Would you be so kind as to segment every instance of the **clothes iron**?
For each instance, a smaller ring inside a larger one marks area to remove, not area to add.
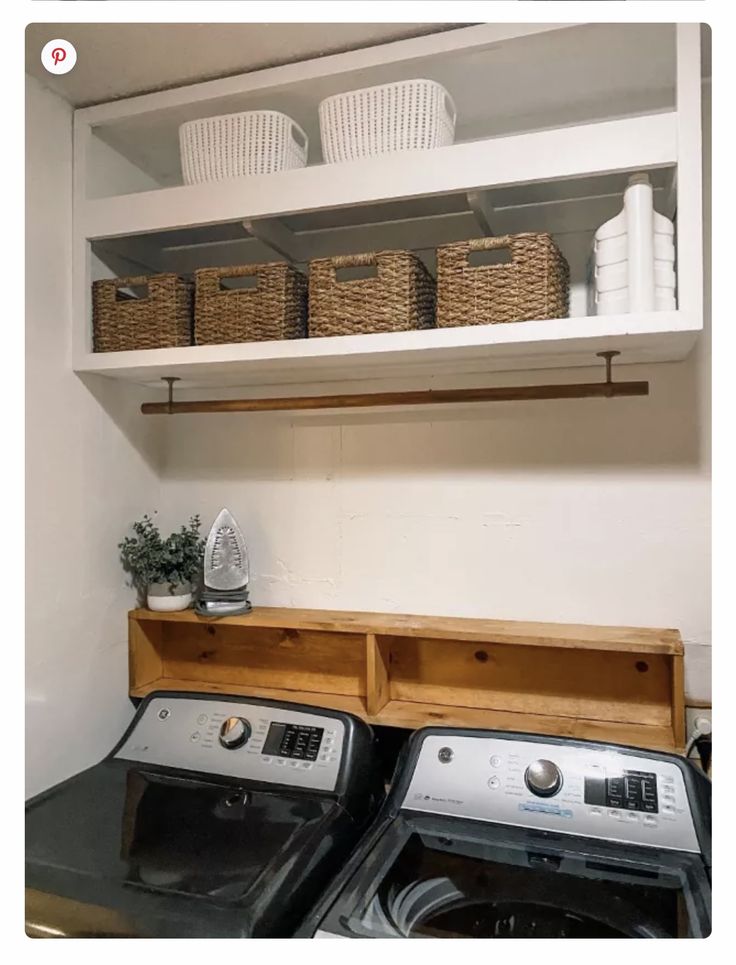
[[[244,538],[236,521],[227,509],[222,509],[211,528],[206,541],[204,557],[203,586],[195,606],[197,613],[208,616],[227,616],[245,613],[251,610],[248,592],[249,569],[247,551]]]

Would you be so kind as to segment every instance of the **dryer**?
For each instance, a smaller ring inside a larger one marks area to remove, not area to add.
[[[268,700],[157,691],[144,699],[124,737],[104,761],[29,800],[26,810],[26,931],[32,936],[229,937],[286,937],[291,936],[329,880],[343,865],[384,795],[371,729],[356,717],[330,710]]]
[[[299,934],[322,938],[706,937],[710,932],[710,781],[680,756],[609,744],[494,731],[429,728],[414,733],[397,768],[394,785],[373,827]]]

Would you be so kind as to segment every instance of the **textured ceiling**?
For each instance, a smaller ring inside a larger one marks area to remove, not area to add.
[[[26,29],[26,70],[75,106],[84,106],[155,90],[183,85],[454,28],[465,24],[380,24],[340,23],[264,24],[260,23],[152,24],[34,23]],[[67,39],[77,48],[78,62],[69,74],[57,76],[46,73],[40,62],[40,51],[49,39]]]

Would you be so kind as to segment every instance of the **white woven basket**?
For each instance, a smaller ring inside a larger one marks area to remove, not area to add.
[[[429,149],[452,144],[454,139],[456,112],[454,104],[448,92],[439,84],[431,80],[414,79],[332,95],[319,104],[320,131],[324,160],[329,163],[341,162],[388,152]]]
[[[304,167],[307,163],[308,139],[303,130],[290,117],[280,112],[263,110],[245,112],[200,119],[182,124],[179,129],[180,150],[184,184],[192,184],[245,176],[263,175],[285,170]]]

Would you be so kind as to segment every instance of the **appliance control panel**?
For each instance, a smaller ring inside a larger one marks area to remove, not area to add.
[[[571,745],[480,736],[454,735],[426,735],[402,806],[407,809],[636,844],[700,853],[682,772],[675,763],[631,755],[611,749],[582,748]]]
[[[152,699],[125,742],[114,755],[118,758],[188,770],[309,789],[331,791],[335,789],[342,759],[345,729],[341,720],[330,717],[251,702],[161,696]]]

